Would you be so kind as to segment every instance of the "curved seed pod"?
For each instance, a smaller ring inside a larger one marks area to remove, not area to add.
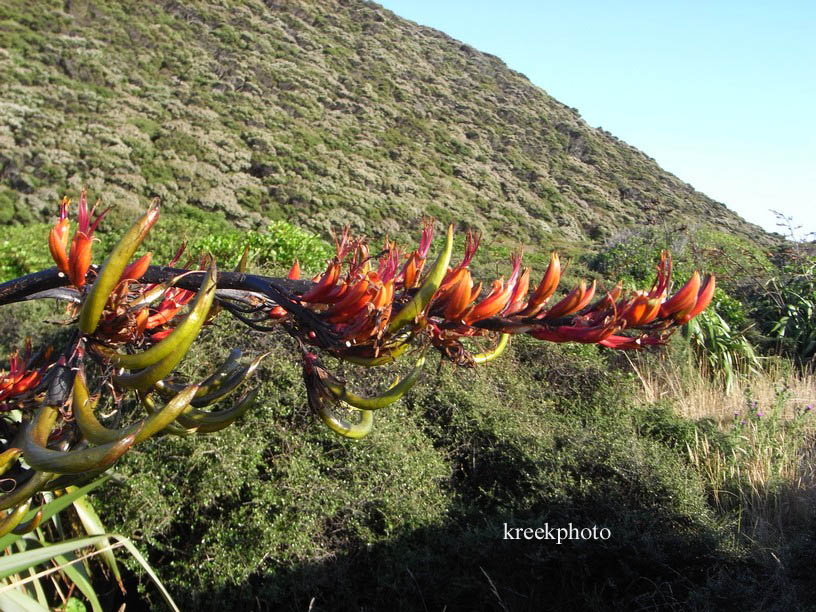
[[[240,367],[239,360],[243,352],[239,349],[232,349],[228,357],[216,371],[199,384],[199,388],[198,395],[205,395],[214,391],[223,384],[225,380]]]
[[[79,474],[71,474],[56,476],[43,487],[42,490],[53,491],[64,489],[70,486],[81,486],[94,480],[106,472],[109,468],[105,468],[92,470]]]
[[[125,234],[116,245],[99,270],[96,280],[86,298],[79,316],[79,330],[88,335],[95,331],[107,301],[118,282],[129,261],[158,217],[159,211],[158,200],[149,207],[147,211]]]
[[[215,263],[213,260],[207,273],[197,296],[195,305],[188,316],[195,314],[195,325],[188,327],[185,336],[175,339],[170,353],[153,365],[132,374],[124,374],[114,377],[114,383],[121,387],[132,388],[141,391],[148,391],[155,383],[164,378],[177,366],[189,349],[201,328],[215,296],[216,277],[217,271]]]
[[[236,389],[243,381],[249,372],[250,366],[245,366],[240,369],[233,372],[229,378],[212,392],[210,393],[195,397],[191,403],[195,407],[199,408],[208,406],[219,401],[224,398]]]
[[[196,430],[200,433],[212,433],[225,428],[242,416],[253,405],[258,393],[257,388],[250,391],[234,404],[231,408],[219,411],[208,412],[194,409],[182,414],[177,418],[177,422],[186,428]]]
[[[248,265],[249,248],[249,244],[245,244],[242,254],[236,266],[235,272],[241,273],[245,273]]]
[[[199,389],[197,393],[197,397],[213,392],[221,386],[228,377],[241,367],[237,360],[243,355],[241,349],[233,349],[230,353],[226,361],[221,364],[215,372],[199,383]],[[162,380],[156,382],[155,387],[159,394],[167,400],[185,388],[186,385],[179,383]]]
[[[158,433],[176,420],[179,415],[187,409],[191,401],[198,389],[198,385],[194,384],[184,389],[165,405],[162,409],[155,412],[145,419],[143,425],[137,434],[135,434],[135,444],[140,443]]]
[[[43,516],[42,508],[40,508],[30,520],[18,524],[11,532],[16,535],[24,535],[33,531],[41,524]],[[26,506],[30,505],[30,499],[26,505]]]
[[[140,393],[138,395],[140,402],[147,410],[149,414],[159,413],[160,409],[156,404],[154,400],[152,395]],[[175,397],[176,393],[172,396]]]
[[[174,435],[180,437],[188,437],[197,433],[198,429],[197,427],[187,428],[177,422],[171,423],[158,433],[157,436],[170,435]]]
[[[195,429],[189,429],[182,426],[175,421],[170,423],[163,429],[156,434],[156,436],[171,435],[175,435],[181,437],[186,437],[197,432]],[[153,399],[152,396],[140,394],[140,400],[151,415],[159,412],[160,410]],[[169,398],[164,399],[171,399],[176,395],[173,395]]]
[[[210,308],[214,294],[214,289],[209,289],[209,285],[215,282],[210,274],[206,274],[203,279],[197,295],[189,313],[173,330],[168,336],[150,348],[137,354],[124,354],[106,347],[101,347],[97,349],[115,365],[129,369],[142,369],[153,365],[177,350],[180,345],[188,339],[190,335],[196,336]]]
[[[406,341],[392,348],[381,351],[377,357],[363,357],[351,355],[339,355],[338,357],[347,362],[368,367],[372,367],[394,362],[398,360],[401,355],[411,346],[407,339]]]
[[[453,224],[448,227],[445,246],[427,276],[426,280],[413,298],[400,310],[395,314],[389,323],[387,330],[387,334],[393,334],[410,322],[423,312],[446,275],[453,248]]]
[[[354,439],[360,439],[369,434],[373,426],[373,411],[367,410],[361,410],[361,420],[357,423],[350,423],[333,413],[329,407],[322,403],[318,410],[318,413],[322,421],[331,429],[337,433],[346,437]]]
[[[237,388],[243,381],[252,376],[262,360],[270,354],[265,353],[259,356],[248,365],[235,372],[221,385],[211,393],[200,396],[196,396],[191,403],[194,407],[204,407],[219,401],[224,398]]]
[[[67,451],[63,452],[46,448],[45,443],[55,420],[57,410],[50,406],[43,406],[34,420],[29,425],[23,440],[23,456],[25,460],[33,469],[58,474],[77,474],[99,468],[104,468],[109,466],[128,450],[135,440],[135,435],[131,434],[113,442],[93,447]],[[47,433],[43,435],[47,423],[51,423]]]
[[[510,338],[510,334],[502,333],[498,343],[494,348],[487,351],[476,354],[472,356],[474,362],[478,364],[489,362],[501,355],[509,343]]]
[[[39,491],[44,489],[49,482],[54,477],[53,473],[30,470],[29,471],[34,473],[26,480],[17,485],[15,489],[7,494],[0,496],[0,510],[4,510],[16,506],[25,501]]]
[[[10,469],[14,465],[17,459],[22,453],[22,449],[20,448],[13,447],[8,449],[1,453],[0,454],[0,476]]]
[[[59,410],[55,407],[48,404],[44,404],[38,409],[33,418],[26,426],[22,439],[23,458],[25,459],[27,441],[31,441],[44,447],[50,434],[53,429],[59,415]]]
[[[97,402],[89,397],[88,390],[86,385],[84,371],[80,369],[75,377],[73,396],[73,416],[84,437],[91,443],[102,445],[118,441],[129,435],[136,434],[144,423],[140,422],[120,430],[107,428],[99,422],[94,413],[94,409]]]
[[[31,500],[30,499],[12,510],[5,516],[0,519],[0,537],[5,536],[18,526],[29,509]]]
[[[326,381],[326,387],[335,398],[361,410],[375,410],[389,406],[403,397],[416,383],[419,379],[425,362],[424,354],[419,357],[413,370],[406,376],[380,395],[369,398],[360,397],[348,391],[344,385],[331,381]]]

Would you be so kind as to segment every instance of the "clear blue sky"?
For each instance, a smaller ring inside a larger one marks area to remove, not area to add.
[[[816,231],[816,0],[784,1],[636,1],[466,0],[384,0],[379,3],[405,18],[440,30],[480,50],[497,56],[558,100],[579,110],[589,125],[604,128],[656,159],[662,167],[765,229],[777,230],[771,208],[792,216],[805,232]]]

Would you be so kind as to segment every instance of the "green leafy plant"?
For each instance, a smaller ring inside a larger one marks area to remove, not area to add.
[[[45,580],[54,574],[62,575],[72,591],[74,587],[85,597],[94,612],[103,610],[88,571],[86,560],[99,553],[121,586],[120,572],[112,551],[123,546],[142,567],[147,575],[153,580],[170,608],[174,610],[178,609],[152,568],[128,538],[115,534],[106,534],[101,522],[86,495],[103,484],[109,477],[103,477],[81,488],[71,487],[60,496],[48,495],[48,500],[41,508],[28,510],[20,524],[32,526],[29,533],[26,528],[10,532],[0,538],[0,550],[6,551],[0,558],[0,608],[7,610],[15,609],[48,612],[55,598],[60,599],[65,609],[85,609],[84,605],[74,598],[48,585],[58,583]],[[71,539],[65,539],[66,529],[59,516],[70,507],[74,508],[87,535]],[[58,542],[48,541],[45,531],[49,525],[51,533],[56,534]],[[90,548],[96,548],[96,552],[86,552]]]
[[[190,248],[196,252],[209,252],[222,261],[230,261],[247,246],[253,264],[261,266],[275,264],[279,266],[283,264],[288,265],[297,259],[304,268],[315,271],[325,265],[325,261],[331,257],[332,251],[327,243],[312,234],[299,229],[284,221],[274,221],[263,232],[230,230],[204,236],[193,241]]]
[[[777,253],[777,272],[756,290],[754,306],[751,313],[762,331],[775,341],[775,348],[778,353],[792,356],[801,366],[812,366],[816,352],[816,254],[813,243],[806,242],[799,236],[791,218],[777,213],[779,224],[785,228],[789,239],[788,244]]]
[[[785,279],[772,278],[767,285],[767,299],[763,314],[771,325],[769,331],[770,335],[778,340],[782,350],[794,355],[799,363],[805,364],[812,361],[816,352],[816,259],[809,258],[800,262],[795,270],[788,270],[792,273]]]
[[[709,365],[708,370],[711,375],[722,382],[726,390],[730,389],[738,376],[756,372],[761,364],[754,348],[741,332],[732,329],[726,321],[714,310],[708,310],[689,322],[683,331],[697,355]]]

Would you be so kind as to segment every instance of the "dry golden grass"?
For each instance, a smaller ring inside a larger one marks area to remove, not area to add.
[[[791,536],[805,525],[816,509],[816,415],[812,414],[816,405],[816,377],[811,373],[800,373],[780,362],[771,362],[761,371],[737,378],[729,392],[712,380],[705,368],[690,362],[686,368],[670,368],[663,362],[648,361],[635,357],[630,361],[643,386],[645,402],[670,400],[680,415],[695,420],[707,418],[716,422],[722,435],[716,441],[700,431],[695,432],[694,441],[687,445],[689,463],[697,469],[707,483],[712,505],[724,514],[736,517],[740,533],[762,546],[771,546]]]
[[[645,401],[649,403],[666,399],[671,400],[680,415],[692,419],[710,418],[721,424],[731,425],[737,414],[744,414],[748,401],[756,402],[758,407],[769,407],[775,404],[780,393],[786,393],[786,400],[781,409],[780,417],[790,419],[804,410],[808,405],[816,407],[816,375],[812,373],[799,373],[786,362],[770,361],[766,363],[764,369],[749,376],[737,376],[730,390],[726,391],[723,386],[712,381],[707,364],[690,362],[683,368],[677,368],[674,362],[647,362],[636,355],[630,362],[643,387]]]

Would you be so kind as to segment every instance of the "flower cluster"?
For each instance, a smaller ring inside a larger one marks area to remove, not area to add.
[[[510,274],[486,284],[475,280],[470,268],[481,238],[468,231],[461,261],[451,266],[455,231],[449,227],[437,259],[428,264],[434,233],[432,221],[424,222],[418,247],[407,252],[388,239],[378,253],[346,230],[336,237],[336,253],[322,274],[304,281],[296,261],[286,279],[273,279],[246,273],[246,250],[235,272],[219,272],[213,257],[205,256],[183,268],[174,268],[184,249],[166,266],[152,266],[150,253],[132,260],[160,213],[157,201],[126,231],[101,266],[91,266],[93,235],[106,211],[95,215],[83,190],[78,204],[78,226],[69,244],[68,198],[63,199],[47,241],[57,268],[0,285],[0,304],[17,299],[54,297],[69,300],[74,331],[63,350],[11,355],[7,372],[0,373],[0,469],[11,486],[0,497],[0,510],[22,508],[36,492],[84,482],[105,470],[131,448],[157,435],[211,433],[230,425],[253,405],[257,389],[246,393],[227,408],[206,409],[224,400],[255,373],[265,354],[243,364],[241,352],[234,349],[213,374],[193,382],[174,372],[208,321],[222,310],[258,330],[283,330],[298,340],[308,403],[328,427],[342,435],[358,439],[372,431],[373,412],[397,402],[421,377],[429,348],[457,364],[471,366],[488,362],[502,353],[511,335],[524,334],[543,341],[592,343],[615,349],[636,349],[665,342],[672,332],[709,306],[715,287],[715,277],[696,274],[671,296],[671,258],[663,252],[650,289],[625,294],[620,284],[602,293],[595,282],[582,281],[559,299],[554,299],[563,274],[560,259],[554,252],[540,281],[531,289],[531,269],[523,267],[521,253],[512,256]],[[359,396],[320,362],[321,349],[346,362],[374,367],[411,356],[414,368],[380,394]],[[115,415],[113,429],[100,421],[96,410],[106,396]],[[474,353],[471,339],[492,337],[493,349]],[[15,528],[18,512],[0,516],[0,531]],[[11,418],[11,409],[19,409],[23,419]]]
[[[538,339],[553,342],[595,343],[613,349],[636,349],[651,344],[661,344],[679,326],[686,323],[710,305],[716,282],[711,274],[703,280],[697,271],[679,291],[669,297],[672,267],[669,253],[662,253],[652,288],[625,295],[620,283],[596,299],[597,284],[583,281],[559,300],[549,304],[560,283],[562,271],[559,256],[552,252],[548,268],[534,290],[530,291],[530,268],[523,268],[520,254],[512,255],[510,277],[495,279],[485,291],[481,281],[475,283],[469,267],[479,246],[480,238],[468,231],[463,259],[451,268],[452,232],[449,228],[446,245],[430,271],[421,278],[433,235],[433,225],[426,221],[419,246],[404,259],[398,245],[388,240],[377,258],[378,264],[375,270],[365,241],[351,238],[346,230],[336,240],[336,256],[329,262],[324,273],[313,279],[314,285],[294,298],[314,312],[331,330],[338,340],[330,350],[340,358],[375,359],[419,335],[457,363],[474,364],[473,356],[466,349],[463,340],[496,332],[507,334],[526,333]],[[269,310],[269,318],[285,321],[290,314],[278,305]],[[314,343],[306,333],[304,341]],[[298,278],[293,269],[289,278]]]

